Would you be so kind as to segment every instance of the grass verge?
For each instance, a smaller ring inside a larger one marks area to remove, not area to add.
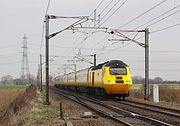
[[[25,123],[28,123],[32,125],[35,125],[39,124],[39,125],[47,123],[55,117],[59,116],[58,115],[58,108],[55,107],[51,105],[47,105],[43,104],[45,103],[45,95],[42,93],[38,91],[37,92],[37,97],[38,97],[37,101],[34,106],[32,110],[32,114],[30,119]]]

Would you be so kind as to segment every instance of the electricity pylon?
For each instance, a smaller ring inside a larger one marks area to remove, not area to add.
[[[20,76],[21,80],[21,83],[26,84],[24,83],[29,83],[30,82],[30,78],[29,65],[28,60],[27,47],[28,49],[27,44],[27,39],[26,35],[24,35],[23,39],[23,43],[22,50],[23,48],[22,57],[22,63]]]

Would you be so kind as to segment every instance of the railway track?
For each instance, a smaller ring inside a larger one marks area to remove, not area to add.
[[[180,126],[180,109],[176,108],[177,109],[170,107],[158,105],[149,102],[143,101],[145,102],[141,101],[129,100],[129,99],[125,101],[120,101],[116,99],[107,99],[101,97],[97,99],[105,102],[106,104],[110,104],[123,109],[129,111],[131,111],[133,113],[138,113],[138,114],[146,116],[157,119],[164,122],[177,126]],[[96,99],[95,96],[94,98]]]
[[[156,125],[165,126],[172,126],[172,125],[155,119],[135,113],[130,111],[124,110],[118,107],[111,105],[105,103],[96,99],[85,96],[80,95],[70,92],[72,93],[69,93],[66,91],[54,88],[51,88],[54,92],[65,97],[70,99],[82,105],[87,107],[100,114],[122,124],[122,125],[133,126],[147,125],[148,126],[158,126]]]
[[[117,107],[123,108],[125,110],[138,113],[139,114],[153,118],[155,118],[159,120],[176,126],[180,126],[180,116],[179,109],[170,108],[170,107],[155,105],[150,103],[144,102],[146,103],[142,102],[129,100],[125,101],[110,100],[105,102],[107,103],[105,104],[112,104],[116,106]]]
[[[142,102],[138,102],[133,100],[126,100],[128,101],[123,101],[119,102],[119,101],[117,102],[125,105],[127,105],[138,108],[145,109],[151,111],[157,112],[159,113],[168,115],[172,117],[176,117],[180,119],[180,109],[176,109],[165,106],[162,106],[149,103]]]

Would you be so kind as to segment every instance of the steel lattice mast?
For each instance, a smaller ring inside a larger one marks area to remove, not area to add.
[[[23,83],[24,84],[29,82],[30,78],[29,65],[28,60],[27,47],[28,49],[27,44],[27,38],[25,34],[23,37],[23,43],[22,50],[23,48],[22,57],[22,63],[20,76],[22,84]]]

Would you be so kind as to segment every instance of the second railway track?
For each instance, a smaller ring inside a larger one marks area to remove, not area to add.
[[[174,117],[176,117],[180,119],[180,109],[175,109],[171,107],[162,106],[158,105],[150,104],[152,103],[139,102],[132,100],[129,100],[125,101],[117,102],[125,105],[127,105],[138,108],[145,109],[147,110],[156,112],[168,115]]]
[[[169,123],[176,126],[180,126],[180,116],[179,109],[172,108],[163,106],[156,105],[149,103],[140,102],[134,101],[130,100],[132,101],[124,101],[108,100],[110,101],[105,101],[106,104],[112,104],[118,107],[120,107],[125,110],[135,112],[140,114],[146,116],[158,119],[159,120]]]
[[[154,125],[167,126],[172,126],[172,125],[159,120],[148,117],[131,111],[124,110],[116,106],[114,106],[110,104],[106,104],[106,103],[93,98],[88,97],[88,98],[81,95],[81,96],[77,94],[71,93],[66,92],[68,91],[64,91],[54,88],[52,88],[53,91],[76,102],[77,102],[82,105],[87,107],[100,114],[109,118],[122,123],[122,125],[135,126],[145,125],[150,126]],[[64,95],[65,94],[67,95]]]

